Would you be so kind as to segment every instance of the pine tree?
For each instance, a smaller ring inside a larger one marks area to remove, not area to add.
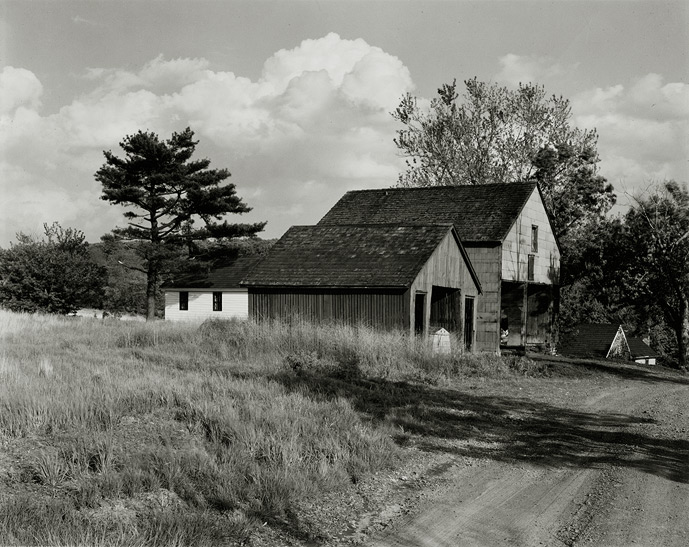
[[[194,132],[188,128],[179,133],[173,133],[170,139],[162,140],[154,133],[141,131],[125,137],[120,146],[126,154],[123,159],[108,151],[103,152],[107,161],[96,173],[95,178],[102,184],[103,192],[101,199],[127,207],[124,217],[128,220],[128,227],[113,229],[113,235],[118,238],[136,242],[138,252],[142,258],[147,279],[147,320],[155,317],[156,292],[161,282],[161,276],[169,270],[171,262],[196,241],[217,238],[231,238],[252,236],[264,229],[265,223],[245,224],[233,224],[223,219],[226,214],[241,214],[251,210],[236,194],[235,184],[222,183],[231,176],[227,169],[209,169],[210,159],[192,159],[198,141],[193,140]]]

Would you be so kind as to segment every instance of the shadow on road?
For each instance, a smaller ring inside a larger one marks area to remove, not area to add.
[[[576,368],[578,376],[583,372],[596,374],[600,373],[617,377],[628,380],[633,380],[651,383],[669,383],[689,386],[689,376],[679,374],[671,369],[660,366],[641,365],[627,361],[601,360],[570,358],[559,356],[554,357],[540,354],[529,354],[529,358],[538,362],[545,362],[552,366],[565,365],[571,365]]]
[[[403,444],[416,434],[424,436],[420,446],[423,450],[448,452],[463,456],[513,462],[522,461],[544,466],[594,468],[608,464],[637,469],[681,483],[689,483],[689,441],[648,436],[629,430],[630,426],[656,423],[651,419],[622,413],[581,411],[516,397],[482,395],[463,390],[444,389],[413,383],[369,379],[354,375],[344,378],[326,374],[306,373],[299,374],[283,373],[274,378],[291,390],[326,399],[341,397],[350,401],[354,408],[374,421],[390,423],[398,429],[397,442]],[[644,381],[657,381],[637,370],[614,367],[612,373]]]

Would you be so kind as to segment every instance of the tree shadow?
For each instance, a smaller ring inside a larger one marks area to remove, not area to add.
[[[362,414],[374,422],[391,424],[400,431],[395,440],[402,445],[413,435],[423,436],[418,446],[423,450],[445,452],[462,456],[508,462],[527,462],[540,466],[583,468],[598,468],[608,464],[640,470],[680,483],[689,483],[689,440],[652,437],[630,430],[630,426],[657,423],[649,418],[614,412],[587,412],[516,397],[474,394],[469,391],[440,388],[413,383],[393,381],[350,374],[345,377],[312,372],[296,374],[284,372],[273,377],[291,391],[306,393],[321,399],[345,398]],[[651,382],[641,373],[623,372],[633,378]]]
[[[633,380],[651,383],[669,383],[689,386],[689,376],[680,374],[675,370],[658,365],[642,365],[628,361],[584,359],[538,354],[528,354],[528,358],[535,361],[546,362],[551,365],[570,365],[576,368],[578,373],[585,372],[596,374],[604,374],[622,378],[626,380]]]

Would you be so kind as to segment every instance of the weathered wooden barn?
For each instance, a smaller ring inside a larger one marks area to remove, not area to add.
[[[345,194],[321,220],[318,226],[332,226],[346,224],[368,225],[398,223],[450,223],[454,225],[481,283],[483,294],[477,301],[476,348],[481,351],[500,352],[502,346],[548,346],[552,344],[552,328],[559,291],[560,251],[537,183],[511,183],[507,184],[351,191]]]
[[[248,290],[240,286],[240,282],[247,273],[259,260],[255,257],[241,257],[230,263],[212,270],[206,274],[181,278],[163,285],[165,293],[165,319],[173,321],[202,321],[209,318],[231,318],[246,319],[248,315]]]
[[[428,333],[440,327],[456,332],[470,351],[474,346],[476,300],[481,291],[479,281],[466,252],[452,224],[395,224],[296,226],[290,228],[263,259],[247,275],[241,285],[248,289],[250,317],[257,319],[287,319],[295,317],[317,323],[332,322],[386,329],[400,329],[412,333]]]

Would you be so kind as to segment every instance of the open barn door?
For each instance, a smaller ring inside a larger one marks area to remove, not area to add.
[[[464,336],[465,350],[470,353],[473,349],[473,343],[475,327],[474,324],[474,297],[465,297]]]

